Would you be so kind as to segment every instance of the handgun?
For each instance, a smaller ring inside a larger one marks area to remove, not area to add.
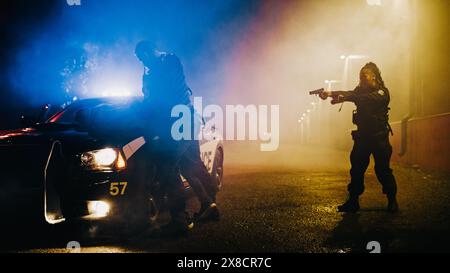
[[[309,94],[312,95],[319,95],[326,90],[323,89],[325,88],[320,88],[322,89],[312,90],[314,91],[309,91]]]

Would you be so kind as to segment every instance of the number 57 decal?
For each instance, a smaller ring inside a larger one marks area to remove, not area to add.
[[[111,196],[124,195],[127,186],[127,182],[112,182],[110,185],[110,194]]]

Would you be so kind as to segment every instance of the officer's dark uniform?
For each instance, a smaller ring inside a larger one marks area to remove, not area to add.
[[[217,188],[214,184],[211,176],[205,166],[200,157],[200,149],[198,140],[192,140],[191,144],[186,152],[183,156],[180,162],[180,166],[181,174],[186,178],[190,185],[192,187],[202,206],[202,208],[208,207],[210,204],[215,203],[216,199]]]
[[[159,177],[163,188],[169,195],[170,210],[173,221],[183,223],[185,222],[185,200],[183,184],[179,176],[178,164],[184,152],[188,149],[189,143],[185,141],[175,141],[171,135],[171,127],[175,118],[171,118],[171,110],[176,105],[186,105],[191,106],[190,99],[190,90],[186,83],[183,68],[179,59],[175,55],[171,54],[163,53],[155,64],[149,69],[145,68],[146,70],[143,76],[143,92],[145,97],[144,102],[147,126],[149,130],[147,138],[152,139],[157,136],[158,141],[152,141],[153,145],[148,146],[151,150],[150,154],[156,155],[157,159]]]
[[[354,91],[340,91],[332,92],[333,96],[343,96],[343,100],[356,103],[357,109],[353,115],[353,123],[357,125],[358,129],[352,132],[354,143],[350,158],[352,167],[350,172],[351,176],[351,181],[347,188],[351,197],[356,197],[362,194],[364,190],[364,175],[370,161],[370,155],[374,155],[376,176],[383,187],[383,192],[389,197],[395,197],[397,190],[396,182],[390,167],[390,160],[392,152],[392,147],[389,142],[389,134],[391,131],[388,121],[388,116],[390,97],[388,89],[366,89],[358,86]]]
[[[180,162],[180,167],[182,175],[186,178],[197,196],[203,208],[205,208],[216,202],[217,187],[202,160],[200,154],[200,142],[194,137],[199,135],[202,122],[201,116],[195,112],[192,116],[191,122],[195,125],[192,128],[192,134],[193,138],[190,142],[189,148],[183,156]]]

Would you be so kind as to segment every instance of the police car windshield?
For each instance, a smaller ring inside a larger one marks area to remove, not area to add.
[[[115,105],[107,104],[101,105],[91,109],[90,116],[90,125],[93,130],[100,131],[126,131],[135,130],[142,127],[143,120],[140,117],[139,112],[141,104],[136,102],[131,104],[123,105]]]
[[[71,124],[75,123],[75,119],[77,112],[81,110],[81,108],[74,105],[75,106],[70,106],[63,110],[57,113],[45,122],[48,123],[64,123]]]
[[[132,99],[93,99],[85,100],[74,103],[63,110],[57,113],[47,120],[46,123],[76,124],[79,124],[82,118],[86,122],[92,122],[92,114],[100,109],[105,109],[105,107],[109,107],[113,111],[114,109],[118,111],[119,109],[125,110],[129,108],[136,108],[135,105],[139,104],[140,100],[131,98]]]

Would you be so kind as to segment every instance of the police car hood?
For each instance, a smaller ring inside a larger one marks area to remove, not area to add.
[[[42,125],[39,125],[34,128],[27,128],[12,130],[0,131],[0,149],[7,147],[37,146],[46,151],[55,141],[61,142],[64,152],[70,154],[82,152],[94,149],[102,148],[106,146],[111,147],[116,147],[120,148],[125,144],[129,142],[133,137],[124,135],[119,132],[115,135],[108,133],[104,133],[96,131],[81,130],[70,124],[46,124]]]

